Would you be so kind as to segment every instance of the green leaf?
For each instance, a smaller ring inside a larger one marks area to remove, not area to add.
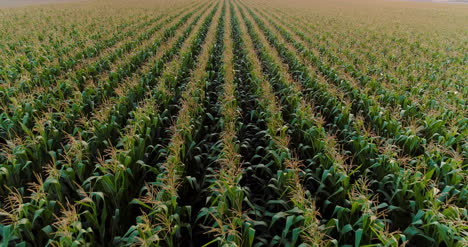
[[[282,218],[284,218],[289,215],[285,212],[279,212],[275,214],[272,218],[271,224],[270,225],[270,229],[276,222],[276,221]]]
[[[45,209],[43,208],[36,210],[34,214],[33,221],[32,223],[34,224],[35,220],[43,213]]]
[[[348,233],[348,232],[353,230],[352,226],[349,224],[345,225],[341,230],[340,233],[344,235],[344,234]]]
[[[48,235],[52,234],[54,231],[51,225],[49,225],[44,227],[41,229],[46,235]]]
[[[361,240],[363,232],[363,229],[358,229],[355,233],[355,247],[359,247],[360,245]]]

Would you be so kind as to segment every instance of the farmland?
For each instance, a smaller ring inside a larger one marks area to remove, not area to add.
[[[260,0],[90,1],[0,8],[0,246],[405,246],[468,246],[468,106],[468,5],[362,0],[350,1]]]

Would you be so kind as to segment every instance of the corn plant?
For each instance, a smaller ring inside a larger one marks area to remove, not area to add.
[[[468,217],[467,155],[468,151],[466,43],[466,8],[460,5],[433,6],[429,3],[376,3],[329,1],[280,1],[244,0],[142,1],[88,1],[13,8],[0,8],[0,246],[7,246],[291,246],[466,246]]]

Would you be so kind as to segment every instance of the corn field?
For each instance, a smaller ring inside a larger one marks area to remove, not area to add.
[[[257,0],[91,1],[0,9],[0,246],[237,246],[241,247],[260,246],[468,246],[468,42],[468,6],[358,0],[353,5],[349,1]]]

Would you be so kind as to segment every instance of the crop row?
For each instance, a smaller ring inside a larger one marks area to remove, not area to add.
[[[393,68],[359,40],[345,48],[328,33],[321,34],[318,27],[303,28],[305,13],[293,14],[276,3],[236,0],[206,0],[169,4],[160,10],[128,12],[118,23],[105,25],[97,31],[92,28],[98,17],[93,17],[87,25],[77,29],[76,42],[66,35],[71,24],[54,20],[58,40],[42,43],[46,49],[62,49],[50,54],[50,58],[29,67],[43,52],[34,50],[27,62],[18,50],[22,39],[32,38],[36,33],[16,39],[11,34],[1,49],[10,50],[0,63],[9,64],[2,74],[0,126],[0,244],[6,246],[276,246],[400,246],[405,244],[431,246],[466,246],[466,233],[468,192],[466,162],[466,120],[460,110],[442,109],[448,105],[461,103],[463,99],[456,95],[452,102],[427,106],[435,97],[412,102],[413,93],[390,85],[409,79],[409,72]],[[418,44],[410,49],[421,58],[431,53]],[[416,74],[419,80],[428,80],[427,66],[419,65],[426,70]],[[455,76],[450,72],[433,75],[451,81]],[[422,109],[439,109],[439,115],[430,115]],[[96,42],[85,42],[85,34],[94,35]],[[43,23],[37,17],[50,12],[46,10],[29,20]],[[375,68],[362,69],[375,59]],[[427,88],[438,87],[429,79]],[[110,31],[118,25],[121,31]]]

